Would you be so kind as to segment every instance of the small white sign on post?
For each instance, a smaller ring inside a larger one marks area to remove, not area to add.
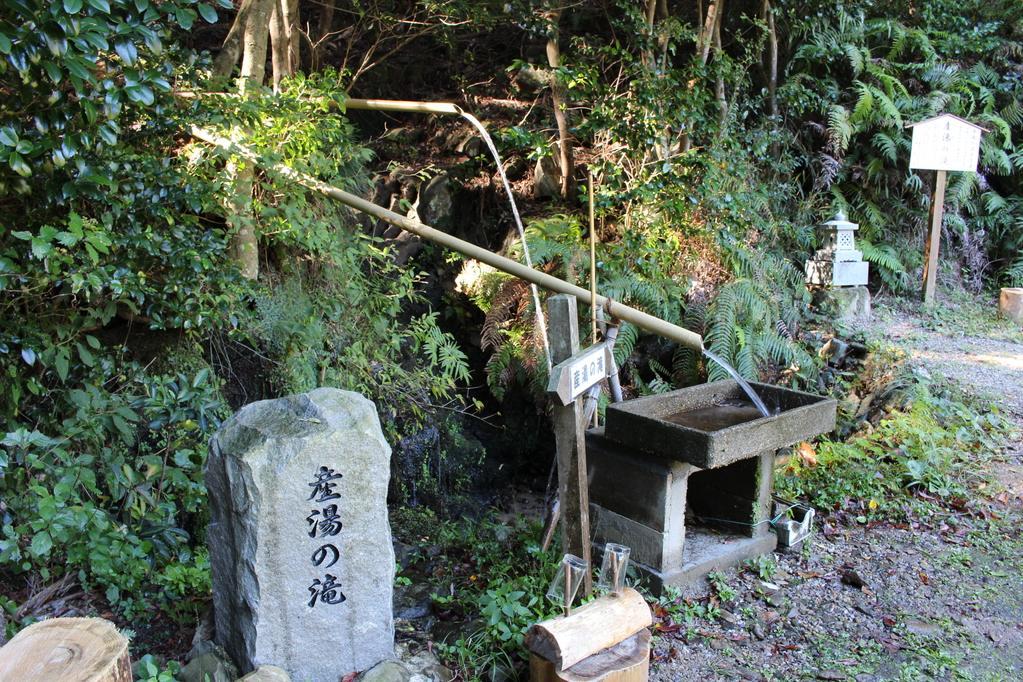
[[[599,343],[577,353],[568,359],[553,367],[550,375],[547,391],[557,396],[562,405],[567,405],[594,385],[605,379],[611,366],[609,349],[606,343]]]
[[[908,125],[913,131],[909,168],[916,169],[977,172],[980,139],[983,128],[951,114],[941,115]]]

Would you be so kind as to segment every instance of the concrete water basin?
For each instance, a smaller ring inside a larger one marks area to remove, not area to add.
[[[592,526],[596,543],[615,542],[632,546],[632,559],[650,577],[650,587],[657,592],[663,585],[687,585],[709,573],[774,550],[778,539],[770,528],[774,461],[777,450],[834,429],[836,400],[763,384],[752,384],[773,415],[765,417],[747,400],[736,382],[730,379],[608,406],[605,427],[587,433],[587,455]]]
[[[837,402],[833,399],[765,384],[750,383],[774,415],[762,417],[734,380],[724,380],[615,404],[607,407],[605,434],[609,439],[654,454],[706,468],[717,468],[767,450],[776,450],[834,429]]]

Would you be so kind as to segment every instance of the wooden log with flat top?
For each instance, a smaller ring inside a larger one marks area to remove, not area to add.
[[[553,663],[535,654],[530,655],[530,682],[647,682],[649,673],[650,631],[645,629],[622,642],[587,658],[568,669],[559,672]]]
[[[553,663],[557,671],[563,671],[599,652],[611,648],[650,626],[652,622],[652,614],[643,597],[634,589],[626,587],[620,595],[602,597],[573,611],[571,615],[563,618],[556,618],[533,625],[527,633],[526,643],[530,651]]]
[[[8,643],[0,649],[0,679],[23,682],[131,682],[132,676],[128,648],[129,641],[108,621],[98,618],[54,618],[32,624],[20,632]]]

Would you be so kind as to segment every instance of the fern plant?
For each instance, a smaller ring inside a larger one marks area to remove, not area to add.
[[[761,251],[755,253],[742,244],[723,237],[722,246],[737,278],[721,287],[706,307],[693,307],[685,322],[694,328],[704,330],[704,346],[727,361],[743,376],[750,379],[774,378],[804,384],[817,381],[818,368],[815,359],[795,340],[809,301],[801,271],[788,261],[769,252]],[[701,359],[690,349],[680,349],[674,356],[673,368],[676,378],[682,381],[693,380],[701,368]],[[727,378],[727,371],[715,363],[703,362],[702,367],[710,380]]]
[[[937,48],[949,39],[926,24],[910,26],[889,18],[869,19],[839,10],[834,22],[805,28],[804,43],[795,53],[782,94],[792,102],[811,102],[826,138],[811,180],[818,191],[830,191],[832,202],[860,223],[865,257],[874,264],[886,288],[905,292],[915,279],[906,270],[923,262],[918,256],[926,226],[929,173],[909,170],[910,136],[904,125],[942,113],[958,114],[990,130],[981,138],[980,173],[953,174],[946,202],[946,233],[954,240],[968,234],[988,234],[986,247],[999,268],[1009,266],[1001,236],[1015,230],[1013,212],[979,178],[1009,177],[1020,170],[1020,154],[1013,141],[1013,129],[1023,125],[1023,87],[1005,72],[993,69],[981,55],[967,63],[956,62]],[[907,253],[906,244],[918,245],[914,253]],[[999,224],[993,231],[987,223]]]

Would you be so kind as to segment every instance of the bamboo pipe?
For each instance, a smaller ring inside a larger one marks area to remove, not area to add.
[[[585,301],[590,299],[590,292],[582,288],[540,271],[534,269],[379,206],[369,201],[279,163],[265,163],[251,148],[193,124],[189,132],[197,138],[246,159],[255,165],[262,165],[307,188],[313,190],[378,219],[524,280],[558,293],[568,294]],[[597,305],[603,307],[611,318],[617,318],[701,352],[703,348],[702,336],[619,302],[598,294],[595,299]]]
[[[459,106],[453,103],[392,100],[372,99],[346,99],[345,104],[345,110],[362,110],[385,111],[462,115],[463,111]]]

